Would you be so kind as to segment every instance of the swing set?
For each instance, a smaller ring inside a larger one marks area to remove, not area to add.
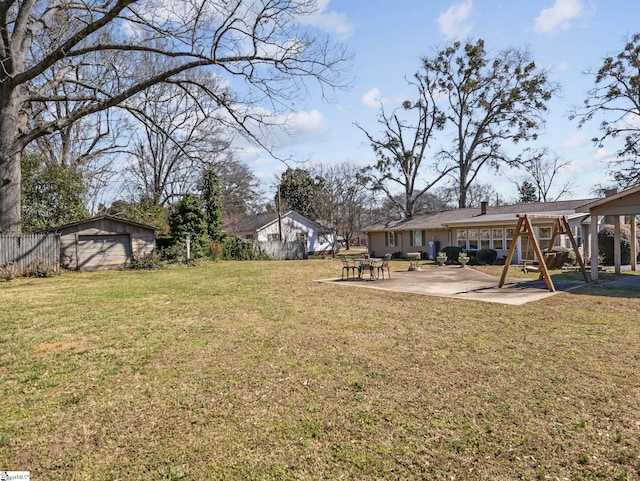
[[[557,254],[552,252],[556,238],[562,234],[567,235],[574,251],[584,279],[588,284],[589,280],[584,263],[566,216],[553,216],[518,214],[518,220],[514,235],[507,256],[501,278],[499,283],[499,287],[503,287],[506,279],[508,270],[519,238],[525,236],[532,245],[534,253],[538,261],[540,275],[538,279],[544,279],[550,292],[555,292],[555,287],[549,273],[549,271]],[[553,220],[554,225],[548,248],[544,254],[541,249],[535,235],[531,220],[532,218]]]

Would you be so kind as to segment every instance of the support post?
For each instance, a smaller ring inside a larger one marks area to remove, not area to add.
[[[590,236],[590,246],[591,280],[596,283],[598,279],[598,253],[599,249],[598,234],[598,215],[591,212]]]
[[[630,262],[632,271],[636,271],[637,269],[638,246],[637,237],[637,217],[634,213],[630,216],[631,228],[631,258]]]
[[[620,243],[621,237],[621,225],[620,216],[616,215],[614,218],[614,270],[616,275],[621,274],[621,247]]]

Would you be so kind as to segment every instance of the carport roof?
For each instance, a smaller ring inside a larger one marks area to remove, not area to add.
[[[629,209],[628,214],[632,214],[640,212],[640,186],[637,186],[606,197],[594,200],[578,207],[583,211],[589,212],[592,209],[602,208],[607,209],[611,206],[618,207],[627,208]],[[615,214],[617,212],[611,212],[611,214]]]

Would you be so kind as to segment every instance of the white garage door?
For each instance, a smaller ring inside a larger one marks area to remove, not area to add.
[[[122,267],[131,262],[132,254],[130,236],[127,234],[112,234],[110,235],[82,235],[78,236],[78,253],[79,269],[84,270],[106,269],[113,268]]]

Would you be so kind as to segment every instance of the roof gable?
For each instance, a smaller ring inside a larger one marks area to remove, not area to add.
[[[150,225],[144,224],[129,220],[110,215],[103,214],[105,215],[100,215],[74,222],[66,224],[53,228],[49,229],[43,232],[53,232],[78,226],[98,221],[105,220],[138,227],[141,228],[155,231],[159,229]]]
[[[636,206],[640,204],[640,186],[638,186],[633,188],[627,189],[612,195],[592,201],[579,207],[588,212],[589,210],[597,207],[601,207],[609,205],[615,206],[620,205]]]
[[[247,216],[230,225],[225,227],[234,232],[256,232],[262,230],[278,221],[278,214],[275,212],[268,212],[264,213]],[[318,230],[323,229],[320,225],[296,212],[291,210],[281,215],[282,219],[287,218],[291,218],[302,224],[303,224]]]

